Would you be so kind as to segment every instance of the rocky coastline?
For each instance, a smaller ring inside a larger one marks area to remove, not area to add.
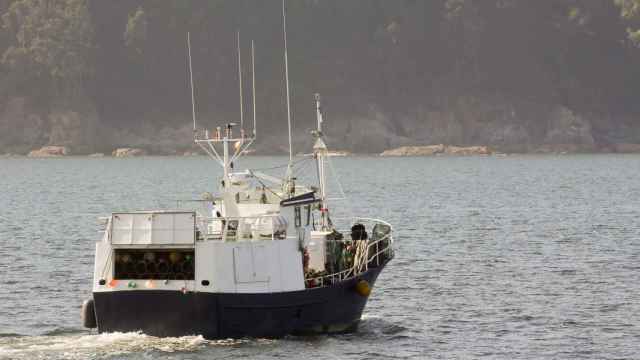
[[[113,157],[121,158],[126,157],[136,157],[143,156],[147,155],[147,153],[144,149],[138,148],[130,148],[126,147],[128,148],[118,148],[113,151],[112,154]]]
[[[513,104],[487,99],[462,97],[455,104],[436,110],[426,107],[415,107],[400,115],[392,115],[374,104],[354,112],[336,114],[327,129],[330,149],[337,149],[330,155],[341,156],[353,154],[380,154],[387,156],[476,155],[528,153],[539,154],[592,153],[640,153],[640,124],[631,116],[613,120],[591,114],[581,114],[562,106],[547,106],[543,104]],[[98,117],[95,111],[53,111],[49,113],[38,112],[25,98],[12,98],[0,106],[0,155],[43,157],[84,156],[128,157],[139,156],[186,156],[201,155],[200,149],[190,141],[193,135],[191,125],[183,119],[173,119],[174,127],[167,121],[158,126],[150,119],[141,119],[136,126],[113,126]],[[254,153],[262,155],[282,155],[288,152],[286,133],[266,130],[253,145]],[[293,131],[294,151],[308,149],[313,145],[303,124]]]
[[[430,156],[477,156],[496,155],[519,154],[640,154],[640,144],[624,143],[596,148],[588,147],[578,144],[564,144],[542,145],[529,151],[523,152],[507,152],[487,146],[456,146],[440,144],[436,145],[427,145],[403,146],[383,151],[379,155],[385,157],[407,157]]]
[[[588,147],[578,144],[564,144],[542,145],[529,151],[509,152],[487,145],[461,146],[440,144],[432,145],[418,145],[402,146],[386,150],[380,153],[354,153],[347,151],[340,151],[332,152],[330,156],[343,157],[357,155],[378,155],[382,157],[411,157],[434,156],[479,156],[521,154],[554,154],[558,155],[571,154],[640,154],[640,144],[632,143],[620,143],[596,148]],[[133,147],[117,148],[107,153],[93,153],[89,154],[73,153],[67,146],[59,146],[51,145],[31,150],[27,154],[11,153],[0,153],[0,158],[22,157],[39,158],[56,158],[72,156],[84,156],[92,158],[102,158],[106,157],[123,158],[147,156],[175,156],[190,157],[203,155],[196,151],[174,152],[155,152]],[[269,152],[268,155],[286,155],[286,152]],[[247,155],[256,155],[255,152]]]
[[[438,144],[439,145],[415,146],[403,146],[398,148],[386,150],[379,155],[382,156],[422,156],[445,155],[461,156],[478,155],[490,155],[495,152],[487,146],[457,146]]]
[[[38,149],[34,149],[27,154],[28,157],[57,157],[66,156],[71,154],[69,150],[66,146],[45,146]]]

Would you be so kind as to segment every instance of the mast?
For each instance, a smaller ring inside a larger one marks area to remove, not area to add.
[[[328,150],[323,138],[322,126],[323,120],[320,102],[320,94],[316,93],[315,96],[316,109],[317,129],[314,133],[316,140],[313,148],[316,161],[320,191],[321,230],[329,230],[329,212],[326,200],[326,185],[325,162]]]
[[[229,178],[231,174],[233,162],[240,157],[252,144],[256,138],[255,83],[255,75],[253,75],[253,80],[252,84],[254,97],[253,112],[254,129],[252,138],[245,142],[244,129],[241,127],[238,135],[234,137],[233,128],[238,123],[227,123],[223,131],[219,126],[215,131],[214,136],[210,137],[209,131],[205,130],[202,137],[198,137],[196,125],[196,119],[194,89],[193,73],[192,68],[191,53],[190,34],[187,32],[187,38],[190,82],[191,92],[192,112],[194,136],[195,143],[211,158],[217,161],[223,169],[223,192],[229,188]],[[243,105],[242,74],[240,44],[240,35],[238,31],[237,35],[238,45],[238,68],[240,95],[240,124],[243,125]],[[252,69],[255,69],[254,60],[254,46],[252,40]],[[215,146],[219,144],[222,144],[222,151]],[[229,147],[235,143],[235,150]]]
[[[223,168],[224,188],[227,188],[229,185],[229,177],[230,169],[229,162],[230,164],[229,157],[229,140],[231,125],[227,125],[227,126],[223,140]]]

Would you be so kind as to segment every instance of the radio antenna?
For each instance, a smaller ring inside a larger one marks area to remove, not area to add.
[[[284,43],[284,52],[285,68],[286,90],[287,117],[288,125],[289,156],[289,161],[288,172],[291,172],[291,168],[293,160],[292,146],[291,129],[291,121],[290,98],[289,78],[288,63],[287,38],[286,31],[286,21],[285,0],[282,0],[283,27]]]
[[[192,62],[191,53],[190,34],[188,31],[187,34],[188,56],[189,63],[190,83],[191,93],[192,113],[193,127],[194,135],[196,132],[196,116],[195,105],[194,88],[193,79]]]
[[[243,123],[243,99],[242,76],[241,58],[240,41],[240,33],[238,30],[237,35],[237,43],[238,65],[239,88],[240,110],[240,128],[244,130]]]
[[[253,110],[253,137],[255,140],[256,136],[256,100],[255,79],[255,57],[254,42],[252,39],[251,44],[251,48],[252,70],[252,88]]]

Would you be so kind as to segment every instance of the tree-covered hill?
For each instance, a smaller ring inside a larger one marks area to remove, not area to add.
[[[622,144],[640,143],[640,57],[638,24],[640,0],[352,0],[291,0],[287,1],[290,68],[294,128],[302,139],[313,125],[313,92],[323,94],[331,142],[335,147],[361,152],[377,152],[393,146],[426,144],[487,145],[506,151],[616,151]],[[236,31],[241,31],[246,114],[251,112],[250,40],[255,40],[258,122],[261,148],[277,152],[286,140],[281,4],[279,0],[182,0],[168,1],[146,0],[0,0],[0,152],[24,153],[44,145],[67,145],[76,153],[106,151],[119,146],[139,146],[162,154],[190,148],[190,106],[186,51],[186,33],[191,32],[198,115],[202,124],[211,128],[239,118],[236,58]]]

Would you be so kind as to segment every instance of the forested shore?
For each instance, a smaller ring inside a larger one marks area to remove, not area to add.
[[[375,153],[402,146],[444,144],[460,146],[487,146],[502,152],[640,152],[640,56],[640,0],[395,0],[292,0],[287,2],[289,52],[295,151],[302,151],[314,122],[313,93],[323,94],[329,142],[334,148],[361,153]],[[251,93],[250,40],[256,42],[258,149],[272,154],[287,151],[281,4],[279,0],[190,1],[0,0],[0,153],[25,154],[46,145],[65,146],[71,154],[107,153],[122,147],[139,148],[150,154],[180,154],[192,151],[191,108],[186,51],[186,32],[191,32],[196,97],[199,123],[211,129],[224,123],[239,120],[236,32],[240,31],[243,61],[245,113],[251,115]]]

